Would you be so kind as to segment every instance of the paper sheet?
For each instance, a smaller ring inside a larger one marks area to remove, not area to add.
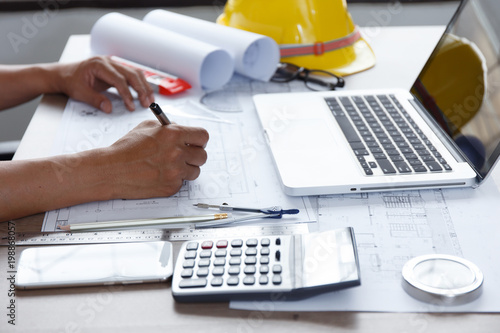
[[[209,156],[214,156],[198,181],[190,182],[174,198],[156,198],[148,200],[118,200],[80,205],[47,213],[42,231],[54,231],[56,224],[86,219],[103,220],[118,216],[138,217],[150,214],[188,212],[191,203],[215,197],[217,202],[227,201],[233,204],[254,203],[259,205],[272,203],[304,207],[310,219],[314,214],[308,207],[317,206],[318,223],[309,223],[310,229],[319,231],[346,226],[354,226],[359,250],[362,286],[325,294],[301,301],[271,302],[230,302],[232,308],[256,311],[354,311],[421,312],[500,312],[500,267],[497,263],[497,255],[500,251],[500,244],[497,240],[500,230],[500,225],[496,220],[500,213],[500,194],[493,177],[478,189],[431,190],[328,196],[320,196],[311,203],[308,199],[287,197],[282,194],[265,143],[257,134],[259,130],[249,96],[256,93],[304,90],[303,83],[299,81],[284,85],[248,80],[242,77],[234,77],[221,91],[231,91],[237,112],[215,112],[198,103],[199,95],[173,100],[162,99],[158,101],[174,121],[185,124],[202,124],[214,134],[209,145]],[[483,271],[485,278],[483,295],[474,302],[459,306],[446,306],[416,301],[405,293],[401,286],[401,269],[405,262],[416,255],[442,253],[461,256],[475,263]],[[118,106],[118,112],[107,115],[80,103],[68,104],[61,127],[63,131],[56,142],[67,142],[54,148],[60,153],[81,150],[112,143],[118,134],[130,129],[143,119],[154,119],[151,111],[139,109],[132,114],[121,107],[117,97],[113,103]],[[210,105],[213,109],[226,107],[224,99],[213,93],[207,93],[212,97]],[[239,170],[238,160],[243,161],[244,173],[233,173],[228,170]],[[230,167],[221,172],[220,166],[230,166],[234,164],[237,168]]]
[[[279,47],[275,41],[269,37],[246,31],[183,15],[164,10],[159,9],[150,12],[144,17],[143,21],[159,27],[185,35],[208,43],[219,47],[229,52],[233,57],[235,61],[235,71],[240,74],[248,77],[254,79],[266,81],[273,75],[280,59],[280,54]]]
[[[232,56],[224,49],[190,37],[152,25],[137,19],[118,13],[109,13],[100,18],[91,29],[91,48],[93,53],[118,56],[179,77],[189,82],[192,86],[209,90],[219,88],[228,82],[234,73],[234,61]]]
[[[266,311],[380,311],[403,312],[500,312],[500,267],[498,263],[500,226],[497,219],[500,214],[499,169],[496,176],[477,189],[419,191],[378,194],[341,196],[325,196],[310,200],[318,209],[319,222],[307,224],[317,226],[320,230],[347,225],[353,226],[359,237],[362,277],[362,286],[351,289],[322,295],[305,301],[293,302],[265,302],[231,303],[231,307],[247,309],[259,313]],[[417,255],[421,251],[446,252],[452,254],[460,254],[477,265],[483,271],[485,279],[483,295],[475,302],[458,307],[447,307],[419,302],[406,295],[400,285],[400,269],[408,256]],[[347,89],[369,89],[371,82],[377,81],[382,87],[410,86],[441,33],[443,27],[386,27],[381,29],[377,39],[370,42],[380,56],[378,65],[372,70],[348,78]],[[177,113],[189,113],[190,117],[209,117],[208,123],[238,123],[242,128],[244,155],[248,157],[268,153],[264,143],[247,132],[256,125],[250,117],[247,129],[246,117],[239,118],[248,108],[249,101],[246,96],[256,93],[294,91],[305,90],[303,82],[298,81],[283,85],[249,80],[236,77],[220,90],[209,92],[203,96],[204,104],[199,105],[200,96],[189,95],[186,99],[172,101],[160,105],[179,105]],[[69,152],[77,146],[81,148],[112,141],[112,137],[106,139],[107,127],[106,120],[101,119],[96,128],[88,129],[72,141]],[[385,78],[383,69],[402,57],[414,65],[403,73]],[[61,215],[69,216],[82,210],[84,214],[100,215],[96,208],[108,208],[103,203],[78,208],[61,211]],[[178,122],[184,122],[190,118],[171,113],[170,116]],[[79,48],[75,48],[71,61],[82,54]],[[422,236],[411,242],[407,242],[415,232]],[[395,39],[401,47],[393,49]],[[144,112],[144,118],[155,119],[150,115]],[[90,107],[81,112],[93,112]],[[135,115],[124,111],[123,116]],[[208,111],[203,106],[210,106],[212,110]],[[411,49],[410,55],[402,51]],[[214,110],[235,112],[213,112]],[[159,202],[152,200],[152,205]]]
[[[500,312],[500,267],[496,256],[500,251],[500,245],[497,239],[500,232],[500,225],[497,221],[500,211],[499,205],[500,193],[492,180],[478,189],[429,190],[328,196],[318,197],[318,225],[321,231],[344,226],[354,226],[359,255],[361,272],[361,286],[336,292],[328,293],[300,301],[259,302],[231,302],[231,308],[257,311],[263,309],[267,311],[365,311],[388,312]],[[418,301],[407,295],[401,286],[401,270],[406,261],[416,256],[433,253],[453,255],[466,258],[476,264],[482,271],[485,279],[482,295],[476,300],[467,304],[456,306],[447,306],[439,303],[431,304]]]
[[[209,157],[198,180],[186,182],[178,194],[168,198],[154,198],[142,200],[114,200],[102,202],[94,202],[48,212],[44,220],[43,231],[56,231],[59,224],[63,225],[84,222],[208,214],[212,212],[194,207],[194,203],[203,202],[213,204],[221,204],[226,202],[232,205],[250,207],[267,207],[277,205],[287,208],[296,208],[300,210],[299,214],[276,220],[248,221],[252,224],[263,223],[267,224],[278,223],[310,222],[316,219],[308,198],[290,197],[284,195],[278,180],[253,110],[246,107],[244,111],[232,114],[215,114],[196,102],[201,96],[189,96],[184,99],[168,99],[157,95],[156,101],[164,110],[172,121],[185,125],[202,126],[210,132],[210,139],[206,149]],[[113,111],[110,115],[103,113],[83,103],[72,100],[67,103],[54,149],[54,154],[69,153],[109,145],[145,119],[156,119],[151,111],[137,105],[136,111],[130,112],[126,110],[121,99],[116,95],[113,99]],[[243,105],[252,105],[246,101]]]
[[[267,302],[230,302],[230,308],[258,311],[363,311],[390,312],[500,312],[500,266],[498,262],[500,226],[497,220],[500,215],[500,189],[500,169],[496,168],[491,177],[480,188],[388,192],[325,196],[315,197],[313,204],[317,209],[318,224],[310,224],[310,231],[320,231],[347,226],[354,227],[360,256],[361,286],[325,294],[301,301]],[[416,256],[429,253],[450,254],[470,260],[482,270],[485,280],[481,297],[471,303],[458,306],[447,306],[420,302],[407,295],[401,286],[401,270],[406,261]],[[216,110],[229,107],[223,98],[228,91],[234,99],[230,104],[234,111],[248,110],[248,100],[241,97],[258,93],[297,91],[304,89],[303,83],[298,81],[283,85],[253,81],[249,82],[243,78],[234,78],[221,90],[208,93],[201,99]],[[230,113],[215,113],[225,115]]]

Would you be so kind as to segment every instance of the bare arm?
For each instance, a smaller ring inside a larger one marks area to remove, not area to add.
[[[180,188],[184,180],[193,180],[199,176],[201,166],[208,158],[204,148],[208,140],[208,133],[200,128],[185,127],[177,125],[161,126],[155,121],[145,121],[108,148],[96,149],[80,153],[44,159],[0,162],[0,222],[45,211],[91,201],[105,200],[121,198],[126,199],[134,199],[174,195]]]
[[[8,108],[28,101],[44,93],[63,93],[71,97],[89,104],[107,113],[111,112],[111,103],[101,92],[112,86],[116,88],[122,97],[128,109],[133,111],[134,107],[133,99],[128,87],[130,86],[137,91],[141,103],[145,108],[154,101],[153,91],[143,76],[139,71],[120,65],[106,57],[94,57],[82,62],[63,64],[57,63],[30,65],[0,65],[0,110]]]
[[[198,177],[201,165],[205,163],[207,156],[204,148],[208,140],[208,134],[204,129],[184,127],[176,125],[161,126],[156,121],[148,121],[141,124],[110,147],[73,154],[34,160],[8,161],[0,162],[0,221],[16,218],[85,202],[120,198],[133,199],[173,195],[180,189],[184,180],[191,180]],[[96,57],[78,63],[64,64],[44,64],[28,66],[0,66],[0,110],[29,100],[43,93],[62,93],[110,113],[112,104],[101,92],[112,86],[117,89],[129,110],[134,110],[134,105],[129,86],[137,91],[141,104],[146,107],[155,100],[151,89],[141,72],[120,65],[105,57]]]

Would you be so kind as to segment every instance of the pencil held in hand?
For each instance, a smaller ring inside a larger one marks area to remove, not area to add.
[[[170,121],[158,104],[154,103],[152,103],[149,107],[150,109],[155,115],[163,127],[172,123]]]

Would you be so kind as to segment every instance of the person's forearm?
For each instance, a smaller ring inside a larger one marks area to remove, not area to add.
[[[56,78],[58,74],[57,68],[58,64],[40,64],[36,65],[18,65],[14,66],[6,65],[0,65],[0,110],[15,106],[33,99],[44,93],[51,93],[58,92],[57,82]]]
[[[79,153],[34,160],[5,161],[0,163],[0,222],[42,212],[88,202],[115,199],[139,199],[157,197],[168,197],[178,192],[184,181],[196,179],[200,173],[200,167],[207,161],[207,154],[204,148],[208,142],[209,134],[205,129],[177,125],[161,126],[157,121],[149,120],[140,124],[109,147],[89,150]]]
[[[48,159],[0,162],[0,221],[4,221],[54,209],[92,201],[109,199],[111,195],[107,182],[109,178],[103,165],[100,150],[56,157]]]

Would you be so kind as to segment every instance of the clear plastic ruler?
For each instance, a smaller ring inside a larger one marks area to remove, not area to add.
[[[99,243],[136,242],[159,241],[163,240],[170,241],[183,241],[195,239],[230,237],[234,237],[239,235],[246,236],[253,235],[257,236],[266,235],[281,235],[307,233],[309,228],[305,222],[301,224],[292,224],[261,226],[245,226],[222,228],[186,229],[177,229],[173,230],[163,229],[120,230],[108,231],[84,232],[49,232],[27,233],[15,233],[2,235],[0,241],[0,246],[12,245],[12,239],[17,246],[70,244],[84,244]]]

